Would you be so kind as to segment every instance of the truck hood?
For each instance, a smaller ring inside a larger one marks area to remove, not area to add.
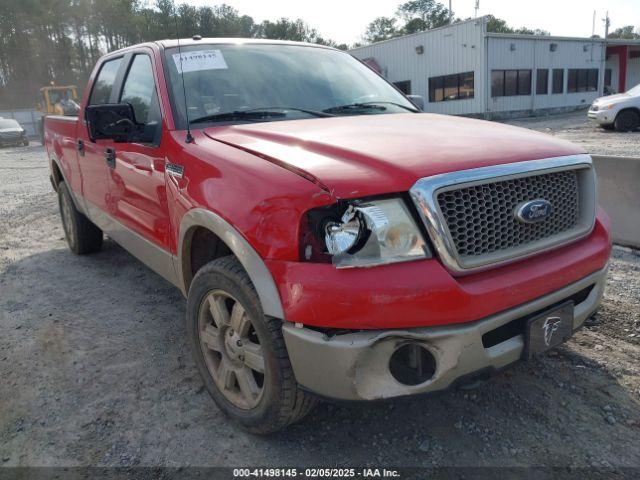
[[[408,113],[324,118],[208,128],[204,133],[213,139],[246,151],[289,170],[312,181],[341,199],[406,191],[420,178],[447,172],[505,163],[584,153],[582,149],[568,142],[530,130],[497,123],[466,118],[432,114],[414,114]]]

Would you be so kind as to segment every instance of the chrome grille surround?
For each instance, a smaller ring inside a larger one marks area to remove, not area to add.
[[[453,274],[466,274],[513,262],[582,238],[591,232],[595,222],[596,202],[596,179],[591,158],[587,155],[567,156],[470,169],[422,178],[410,189],[410,193],[437,252],[446,268]],[[533,200],[547,194],[556,211],[548,221],[523,226],[508,223],[506,219],[513,214],[513,202]],[[498,199],[497,206],[494,197],[487,200],[486,195],[495,195]],[[575,196],[564,200],[562,193]],[[482,212],[483,205],[488,211]],[[455,217],[458,212],[462,218]]]

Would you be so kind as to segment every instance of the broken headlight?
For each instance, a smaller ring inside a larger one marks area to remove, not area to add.
[[[353,203],[340,207],[336,206],[312,211],[308,216],[309,229],[315,238],[303,235],[301,245],[303,249],[302,255],[306,261],[331,261],[337,268],[371,266],[430,257],[430,253],[422,234],[408,209],[401,198],[387,199]]]

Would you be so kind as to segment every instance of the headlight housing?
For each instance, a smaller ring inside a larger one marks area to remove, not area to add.
[[[308,215],[308,229],[312,233],[301,237],[302,256],[304,260],[332,262],[337,268],[362,267],[427,258],[431,256],[428,246],[409,209],[401,198],[353,202],[345,205],[313,210]]]

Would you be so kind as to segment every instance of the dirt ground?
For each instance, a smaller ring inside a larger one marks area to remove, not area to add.
[[[640,252],[616,247],[601,312],[566,345],[534,362],[520,364],[472,390],[452,390],[438,395],[385,403],[336,405],[325,403],[301,423],[271,437],[257,437],[241,432],[222,416],[203,389],[186,343],[184,320],[185,302],[180,293],[109,240],[100,254],[82,257],[72,255],[66,247],[42,147],[0,149],[0,462],[4,466],[300,466],[483,466],[640,467]]]
[[[588,153],[592,154],[612,156],[629,156],[636,157],[640,156],[640,131],[623,133],[604,129],[588,119],[585,110],[568,114],[514,119],[505,122],[515,125],[528,128],[550,134],[583,146]]]

